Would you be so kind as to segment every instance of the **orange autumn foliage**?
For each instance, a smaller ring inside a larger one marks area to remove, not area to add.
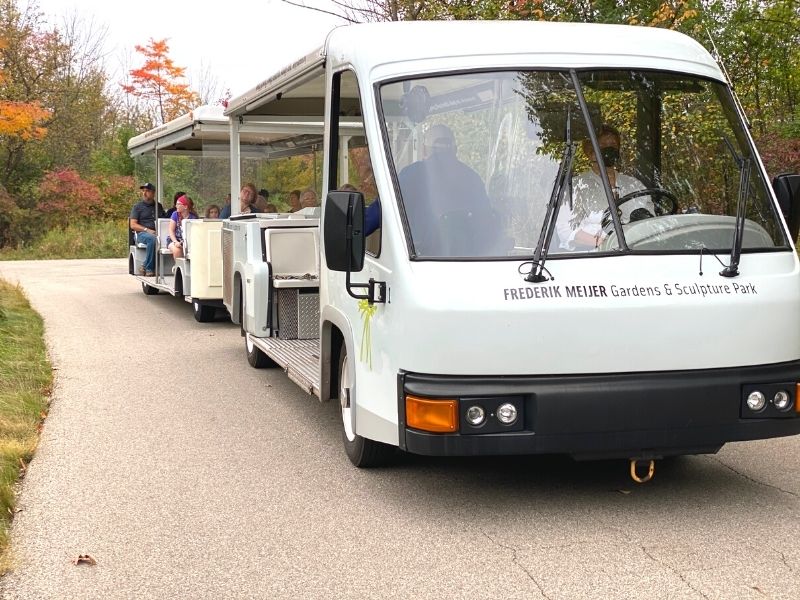
[[[43,124],[52,112],[42,107],[39,102],[19,102],[4,100],[0,100],[0,136],[20,137],[24,140],[41,139],[47,134]],[[0,39],[0,51],[8,45],[4,40]],[[4,83],[5,77],[4,72],[0,69],[0,83]]]
[[[0,135],[15,136],[26,140],[43,138],[48,130],[40,124],[50,116],[50,111],[41,107],[38,102],[29,103],[0,101]]]
[[[130,71],[131,85],[121,84],[124,91],[138,97],[152,102],[159,118],[164,123],[192,109],[199,101],[197,94],[190,89],[189,84],[182,81],[185,76],[185,68],[176,66],[168,55],[169,49],[166,39],[156,40],[151,38],[146,46],[136,45],[134,49],[144,57],[144,63],[141,67]]]

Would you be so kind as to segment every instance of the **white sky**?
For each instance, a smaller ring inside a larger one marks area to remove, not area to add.
[[[169,54],[177,66],[185,67],[194,89],[200,88],[200,74],[207,70],[218,80],[220,94],[229,88],[234,97],[246,92],[277,70],[322,45],[329,30],[345,21],[313,10],[296,7],[277,0],[203,0],[192,2],[184,0],[136,0],[132,2],[120,2],[113,0],[29,0],[39,6],[49,24],[60,26],[66,17],[77,15],[84,22],[84,29],[105,30],[106,62],[108,71],[115,80],[120,81],[122,72],[142,65],[141,55],[134,52],[134,44],[146,45],[149,39],[168,38]],[[309,4],[331,11],[336,10],[329,0],[309,0]]]

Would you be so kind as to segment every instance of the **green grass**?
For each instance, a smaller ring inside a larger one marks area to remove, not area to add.
[[[71,225],[64,229],[53,229],[46,232],[43,237],[23,248],[0,250],[0,260],[60,259],[97,258],[118,258],[127,256],[128,250],[127,220],[93,222],[79,225]]]
[[[39,437],[39,430],[47,409],[52,382],[52,370],[47,356],[43,337],[44,329],[41,318],[30,306],[21,289],[0,280],[0,575],[10,569],[9,529],[15,506],[15,489],[20,476],[33,456]]]

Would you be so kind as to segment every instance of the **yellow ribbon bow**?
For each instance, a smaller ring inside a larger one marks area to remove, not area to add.
[[[370,322],[377,310],[377,305],[369,303],[367,299],[361,299],[358,304],[359,311],[363,318],[363,326],[360,355],[360,360],[367,363],[370,370],[372,369],[371,346],[371,331]]]

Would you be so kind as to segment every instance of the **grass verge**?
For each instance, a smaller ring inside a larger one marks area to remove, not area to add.
[[[10,524],[14,513],[16,485],[33,455],[38,442],[40,426],[45,415],[52,383],[52,370],[47,356],[43,337],[44,329],[41,318],[30,306],[21,289],[0,280],[0,575],[10,569],[9,534]]]
[[[127,220],[89,222],[78,225],[71,225],[63,229],[51,229],[40,238],[31,244],[21,248],[0,250],[0,260],[73,259],[112,258],[126,257],[128,253],[128,237]]]

